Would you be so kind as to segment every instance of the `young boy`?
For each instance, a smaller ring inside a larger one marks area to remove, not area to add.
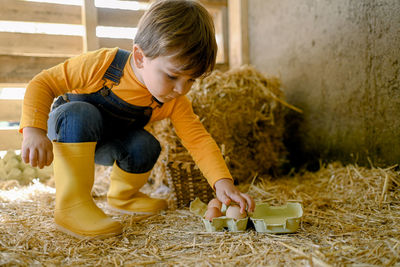
[[[185,95],[190,89],[195,79],[210,72],[214,67],[217,49],[212,18],[198,2],[183,0],[156,1],[141,19],[134,41],[132,53],[118,49],[102,49],[81,55],[40,73],[29,83],[24,100],[21,127],[23,133],[22,156],[25,162],[41,168],[52,163],[54,154],[54,175],[56,186],[55,223],[59,230],[77,237],[105,237],[120,234],[122,230],[121,224],[107,216],[94,202],[91,195],[94,178],[94,162],[113,167],[110,177],[110,186],[107,196],[108,205],[124,213],[156,213],[168,207],[164,200],[151,198],[139,191],[146,181],[161,151],[160,143],[144,129],[145,125],[154,121],[170,118],[178,135],[215,191],[218,199],[228,205],[232,201],[239,203],[242,211],[255,209],[253,199],[236,188],[218,147],[192,110],[191,104]],[[56,101],[50,111],[54,98],[61,95]]]

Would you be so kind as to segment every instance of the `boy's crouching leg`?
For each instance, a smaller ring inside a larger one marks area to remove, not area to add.
[[[122,231],[122,227],[120,223],[115,221],[110,218],[94,203],[91,192],[94,181],[94,154],[96,142],[70,143],[65,143],[53,142],[54,156],[54,173],[56,190],[55,222],[58,229],[66,233],[79,238],[91,237],[98,238],[103,238],[120,234]]]
[[[139,192],[139,189],[146,183],[151,171],[143,173],[128,173],[120,168],[115,162],[110,177],[110,187],[107,196],[108,203],[113,208],[123,213],[130,214],[154,214],[166,209],[167,209],[167,202],[163,199],[151,198],[143,193]]]
[[[162,199],[152,198],[138,191],[147,181],[151,171],[155,164],[160,154],[161,150],[160,144],[156,138],[144,129],[138,129],[131,131],[127,131],[126,135],[115,141],[104,144],[97,148],[96,153],[96,162],[105,165],[113,165],[112,171],[110,177],[110,187],[107,195],[108,203],[110,207],[123,213],[132,214],[153,214],[161,211],[167,209],[167,202]]]

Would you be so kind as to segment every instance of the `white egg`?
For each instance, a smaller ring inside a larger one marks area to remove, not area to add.
[[[248,217],[246,212],[242,213],[244,214],[240,213],[240,206],[236,205],[231,205],[227,208],[226,213],[226,217],[236,219],[240,219]]]
[[[205,214],[205,219],[210,220],[208,221],[212,221],[212,219],[218,217],[222,216],[222,214],[221,210],[216,207],[212,207],[208,208],[208,209]]]
[[[208,208],[215,207],[219,209],[221,209],[222,205],[222,203],[217,199],[215,198],[211,200],[208,204]]]

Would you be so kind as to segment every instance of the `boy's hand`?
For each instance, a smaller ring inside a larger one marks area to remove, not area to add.
[[[42,168],[45,166],[49,166],[53,160],[52,143],[48,138],[45,131],[42,129],[31,127],[25,127],[23,130],[23,139],[21,151],[21,156],[22,160],[26,163],[30,163],[33,167],[37,167]]]
[[[241,210],[242,215],[245,211],[247,206],[247,208],[248,212],[253,212],[255,207],[255,203],[253,199],[253,198],[246,194],[241,192],[236,188],[231,179],[221,179],[216,182],[214,186],[216,191],[216,195],[219,200],[227,206],[233,201],[239,204],[241,209]]]

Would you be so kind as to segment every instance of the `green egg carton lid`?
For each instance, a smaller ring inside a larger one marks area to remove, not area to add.
[[[301,218],[303,214],[302,204],[298,203],[288,203],[282,206],[271,206],[266,203],[257,203],[254,212],[250,216],[250,220],[252,221],[257,232],[276,233],[293,233],[297,231],[299,227]]]
[[[247,228],[248,218],[253,222],[255,230],[258,232],[273,233],[293,233],[297,231],[299,227],[301,218],[303,214],[302,205],[299,203],[291,203],[281,206],[271,206],[266,203],[257,203],[254,212],[245,218],[237,220],[223,216],[215,218],[210,221],[205,219],[204,216],[207,210],[207,204],[203,203],[200,199],[197,198],[190,203],[190,211],[195,214],[201,217],[207,231],[212,232],[222,231],[226,229],[233,232],[238,232],[245,231]],[[227,209],[223,203],[221,210],[223,212]]]

